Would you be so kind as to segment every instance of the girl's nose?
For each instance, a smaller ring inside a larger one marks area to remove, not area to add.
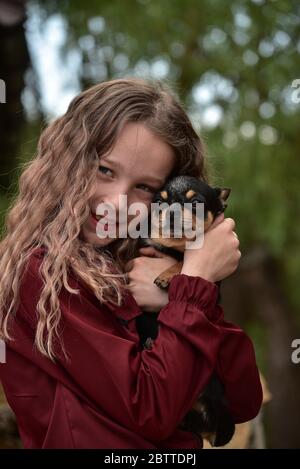
[[[128,213],[128,199],[127,194],[116,192],[118,193],[110,194],[107,197],[103,198],[103,203],[110,207],[110,211],[113,211],[115,214],[117,218],[121,212],[124,211],[124,213]]]

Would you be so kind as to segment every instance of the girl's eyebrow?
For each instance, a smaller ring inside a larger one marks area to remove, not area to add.
[[[101,162],[106,162],[116,166],[117,167],[122,170],[123,168],[122,164],[117,161],[110,160],[108,157],[101,157],[99,160],[101,164]],[[160,186],[162,186],[163,185],[165,181],[163,179],[157,178],[153,176],[146,175],[143,177],[148,180],[158,184]]]

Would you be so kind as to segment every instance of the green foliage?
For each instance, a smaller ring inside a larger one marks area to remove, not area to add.
[[[5,196],[1,194],[0,199],[0,222],[1,232],[3,229],[5,216],[9,205],[8,200]]]

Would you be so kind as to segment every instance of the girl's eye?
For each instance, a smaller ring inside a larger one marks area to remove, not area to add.
[[[158,190],[154,188],[146,185],[141,184],[141,185],[138,186],[143,188],[141,189],[144,190],[147,192],[154,193]]]
[[[110,171],[112,174],[112,171],[108,168],[103,166],[99,166],[99,171],[102,172],[102,173],[107,175],[107,172],[105,171]]]
[[[113,171],[108,168],[104,166],[99,166],[99,171],[103,174],[108,175],[106,176],[112,177]],[[141,184],[140,186],[139,184],[139,188],[143,188],[141,189],[143,190],[150,193],[154,193],[158,190],[154,188],[146,185]]]

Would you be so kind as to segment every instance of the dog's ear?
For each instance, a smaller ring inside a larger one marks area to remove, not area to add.
[[[231,189],[229,188],[221,188],[217,187],[213,189],[218,193],[218,195],[219,199],[223,202],[225,202],[229,196]]]

